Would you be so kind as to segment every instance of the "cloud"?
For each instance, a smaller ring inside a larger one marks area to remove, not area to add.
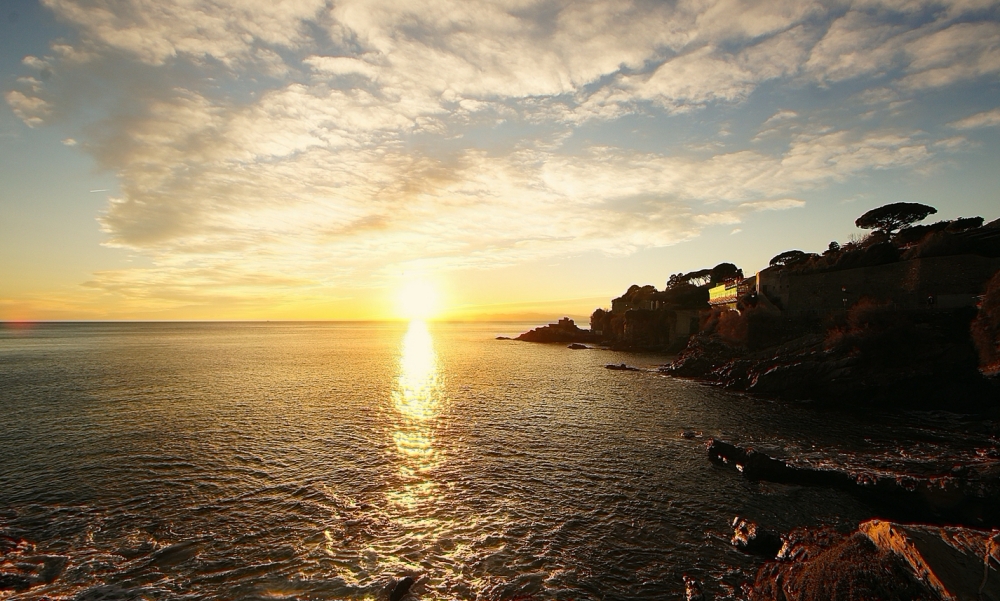
[[[992,22],[976,23],[958,23],[908,43],[905,48],[911,59],[908,69],[911,73],[900,81],[903,86],[916,89],[945,86],[959,81],[968,80],[1000,72],[1000,24]]]
[[[851,8],[797,0],[773,2],[594,2],[439,0],[416,7],[390,0],[113,0],[42,0],[77,36],[52,43],[50,55],[25,58],[23,68],[33,71],[4,96],[17,116],[33,128],[57,119],[82,119],[70,139],[118,177],[118,191],[98,220],[110,244],[145,254],[154,267],[97,273],[89,288],[168,305],[248,296],[266,288],[315,292],[380,281],[404,265],[439,269],[504,265],[540,258],[595,251],[623,254],[691,239],[708,227],[738,224],[753,212],[799,208],[809,192],[877,170],[918,168],[965,142],[879,122],[847,126],[856,105],[832,108],[820,118],[808,99],[781,91],[871,85],[853,98],[879,111],[910,92],[996,74],[997,23],[974,18],[982,3],[853,2]],[[952,123],[958,130],[994,125],[993,110]],[[762,121],[759,136],[748,140],[740,124]]]
[[[898,45],[898,36],[907,31],[903,26],[879,21],[862,11],[852,10],[833,22],[823,37],[812,49],[803,69],[821,82],[835,82],[870,74],[880,74],[892,67],[902,49]]]
[[[43,124],[45,119],[51,112],[51,104],[39,97],[26,95],[16,90],[11,90],[6,93],[4,97],[16,116],[21,119],[24,123],[30,127],[36,127]]]
[[[302,61],[317,71],[337,75],[344,75],[355,74],[364,76],[372,79],[377,73],[377,68],[373,65],[357,58],[338,56],[310,56]]]
[[[746,208],[758,211],[785,210],[795,208],[800,208],[806,205],[805,201],[796,199],[786,198],[787,199],[767,200],[743,203],[739,207]]]
[[[76,26],[87,41],[126,52],[149,64],[160,65],[175,57],[186,56],[194,58],[209,57],[230,64],[249,59],[257,42],[282,47],[297,47],[308,39],[305,21],[314,18],[325,5],[324,0],[284,0],[280,2],[265,0],[196,0],[188,1],[126,0],[122,2],[113,0],[43,0],[43,4],[64,20]]]
[[[991,110],[978,113],[957,121],[948,124],[957,129],[967,130],[970,129],[977,129],[987,127],[992,127],[1000,125],[1000,108],[996,108]]]
[[[798,117],[798,113],[790,110],[780,110],[767,119],[764,123],[762,127]]]

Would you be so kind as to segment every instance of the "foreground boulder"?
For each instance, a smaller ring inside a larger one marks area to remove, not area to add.
[[[752,601],[858,601],[876,599],[887,601],[920,600],[935,601],[948,599],[991,600],[1000,599],[1000,552],[997,545],[998,533],[965,528],[899,524],[878,520],[871,520],[860,525],[858,530],[848,535],[839,534],[828,529],[802,529],[789,533],[778,559],[761,566],[746,596]]]

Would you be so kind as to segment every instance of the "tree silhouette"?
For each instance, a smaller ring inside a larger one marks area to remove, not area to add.
[[[709,283],[711,279],[711,269],[703,269],[685,273],[678,273],[670,276],[666,285],[667,290],[683,284],[688,284],[696,286],[700,286]]]
[[[770,266],[781,266],[793,264],[806,258],[807,254],[800,250],[790,250],[781,253],[772,258],[769,263]]]
[[[713,267],[710,273],[710,280],[712,284],[717,284],[726,280],[736,278],[743,278],[743,271],[734,264],[724,262]]]
[[[875,229],[886,233],[890,233],[908,225],[922,220],[931,214],[938,213],[934,207],[917,203],[893,203],[870,210],[858,218],[855,222],[856,226],[862,229]]]

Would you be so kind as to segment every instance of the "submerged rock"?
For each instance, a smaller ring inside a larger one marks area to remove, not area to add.
[[[605,369],[624,371],[641,371],[640,369],[635,367],[629,366],[624,363],[619,364],[609,364],[605,365]]]
[[[733,521],[734,533],[730,543],[739,550],[745,553],[771,559],[775,558],[783,545],[781,537],[776,533],[763,529],[754,521],[736,516]]]
[[[684,574],[682,577],[685,587],[685,601],[705,601],[706,599],[699,581],[688,575]]]
[[[152,554],[150,559],[152,563],[160,567],[164,567],[171,566],[182,563],[196,556],[207,543],[203,540],[190,540],[173,544],[158,550]]]
[[[35,584],[38,584],[31,578],[20,574],[4,573],[0,572],[0,590],[6,590],[23,591],[29,589]]]
[[[567,348],[575,350],[584,350],[589,348],[591,348],[586,345],[578,343],[569,344]]]

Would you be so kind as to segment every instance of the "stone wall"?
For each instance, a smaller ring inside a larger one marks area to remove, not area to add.
[[[823,273],[799,274],[786,269],[769,268],[758,273],[758,292],[777,302],[783,310],[794,313],[811,311],[825,313],[852,305],[862,298],[867,297],[878,300],[891,300],[901,308],[950,308],[973,305],[985,282],[1000,269],[1000,258],[989,258],[976,255],[955,255],[915,259],[882,265]]]
[[[662,309],[653,310],[643,309],[631,309],[624,314],[624,323],[621,341],[627,345],[634,347],[647,348],[665,348],[683,345],[691,335],[698,331],[698,322],[699,310],[684,310]]]

